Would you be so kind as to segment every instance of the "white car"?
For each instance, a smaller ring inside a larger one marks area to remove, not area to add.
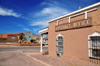
[[[48,43],[47,42],[43,42],[44,45],[48,45]]]

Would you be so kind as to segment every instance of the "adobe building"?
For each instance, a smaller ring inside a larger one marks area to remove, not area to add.
[[[30,43],[38,42],[38,41],[40,38],[40,36],[35,34],[30,31],[26,31],[28,32],[24,32],[24,36],[27,37],[27,34],[30,34],[32,38],[30,41],[32,42]],[[37,41],[37,39],[38,39],[38,40]]]
[[[14,42],[18,42],[18,40],[22,39],[20,38],[25,39],[24,34],[22,33],[3,33],[5,34],[1,34],[0,38],[0,42],[3,43],[5,43],[10,42],[10,43]]]
[[[49,25],[49,27],[41,30],[39,32],[41,35],[41,42],[42,40],[43,33],[44,34],[48,34],[48,49],[49,55],[56,56],[67,57],[69,58],[83,60],[88,61],[92,58],[100,60],[100,2],[97,3],[92,5],[91,5],[82,9],[80,9],[78,10],[63,16],[57,18],[52,20],[48,21]],[[40,52],[44,51],[42,49],[42,42],[41,44]]]
[[[3,43],[7,42],[7,35],[0,34],[0,44],[2,42]]]

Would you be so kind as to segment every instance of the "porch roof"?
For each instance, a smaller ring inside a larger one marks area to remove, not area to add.
[[[48,34],[48,28],[49,27],[45,28],[39,31],[39,34]]]

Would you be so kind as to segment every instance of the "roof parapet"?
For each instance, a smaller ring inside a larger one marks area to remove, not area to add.
[[[53,19],[47,22],[50,23],[59,19],[70,16],[71,15],[75,14],[88,9],[95,7],[99,5],[100,5],[100,2],[99,1],[98,3],[91,5],[81,9],[70,13],[60,17]]]

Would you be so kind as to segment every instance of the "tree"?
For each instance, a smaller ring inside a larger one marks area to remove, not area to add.
[[[23,38],[22,34],[20,37],[21,41]]]

